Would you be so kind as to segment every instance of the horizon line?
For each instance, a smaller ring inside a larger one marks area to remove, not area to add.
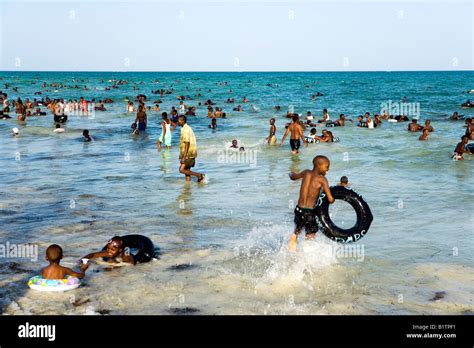
[[[395,72],[474,72],[474,69],[438,70],[432,70],[426,69],[428,70],[327,70],[323,71],[313,70],[271,70],[273,71],[247,70],[238,71],[232,70],[207,70],[201,71],[185,70],[179,71],[165,70],[161,71],[141,70],[134,70],[126,71],[122,70],[118,71],[110,70],[0,70],[0,74],[5,72],[10,73],[87,73],[356,73],[379,72],[388,72],[386,73]]]

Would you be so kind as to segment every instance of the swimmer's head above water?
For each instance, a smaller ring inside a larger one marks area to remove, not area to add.
[[[46,260],[50,262],[50,263],[54,263],[59,264],[60,261],[63,257],[63,252],[62,248],[59,245],[53,244],[47,248],[46,253]]]
[[[315,157],[314,156],[313,163],[314,168],[318,173],[319,174],[324,176],[329,170],[330,166],[330,162],[328,158],[325,156],[319,155]]]
[[[114,237],[108,241],[106,250],[109,255],[109,257],[117,257],[123,250],[123,241],[121,237],[116,236]]]

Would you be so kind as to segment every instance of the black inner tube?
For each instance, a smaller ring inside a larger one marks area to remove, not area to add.
[[[132,256],[133,256],[136,263],[143,263],[151,261],[155,255],[155,251],[153,243],[150,239],[144,236],[140,235],[126,235],[120,237],[122,240],[124,249],[129,248]],[[102,250],[106,250],[107,246],[106,244]],[[138,253],[133,251],[138,250]]]
[[[330,188],[332,196],[335,200],[340,199],[345,201],[353,207],[357,216],[357,220],[354,226],[348,229],[343,229],[334,224],[329,215],[329,202],[325,194],[322,194],[319,199],[316,208],[316,215],[319,228],[327,237],[337,242],[346,243],[355,242],[364,236],[367,232],[373,220],[373,216],[367,203],[363,200],[361,196],[351,189],[340,186],[333,186]]]

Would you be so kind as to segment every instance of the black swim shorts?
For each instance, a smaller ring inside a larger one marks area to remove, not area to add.
[[[195,158],[187,158],[189,159],[185,159],[184,163],[185,167],[185,169],[189,170],[190,169],[195,166]]]
[[[304,228],[306,234],[314,234],[318,232],[318,227],[315,213],[314,209],[305,208],[301,208],[297,205],[294,211],[295,215],[294,222],[296,226],[296,230],[300,231]]]
[[[300,140],[298,139],[290,139],[290,144],[292,151],[297,151],[300,147]]]

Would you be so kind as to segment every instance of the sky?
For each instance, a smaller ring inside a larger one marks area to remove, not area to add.
[[[474,0],[435,0],[413,1],[356,0],[352,1],[268,0],[243,1],[231,0],[120,0],[85,0],[80,2],[61,0],[0,0],[0,71],[385,71],[428,70],[474,70]]]

